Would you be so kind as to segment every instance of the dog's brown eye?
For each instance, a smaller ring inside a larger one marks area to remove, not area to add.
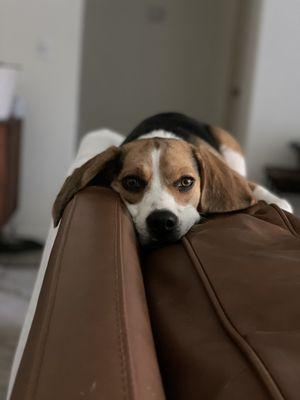
[[[128,191],[134,192],[138,192],[142,190],[146,185],[146,182],[140,178],[136,176],[128,176],[122,179],[122,184],[124,188]]]
[[[179,180],[175,182],[175,186],[179,189],[178,190],[183,192],[185,191],[188,191],[193,185],[195,181],[195,179],[191,177],[187,176],[184,176],[179,179]]]

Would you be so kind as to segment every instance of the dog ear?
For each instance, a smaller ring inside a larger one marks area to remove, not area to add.
[[[211,150],[205,145],[201,145],[194,150],[200,171],[201,185],[201,193],[199,206],[198,208],[200,212],[207,213],[218,213],[234,211],[246,208],[255,203],[255,199],[252,192],[249,184],[247,180],[229,167],[218,154]]]
[[[69,201],[73,198],[76,193],[88,185],[91,181],[97,177],[97,183],[107,186],[110,184],[114,177],[118,164],[119,157],[121,153],[119,148],[112,146],[106,150],[88,161],[80,167],[75,169],[70,176],[68,176],[55,200],[52,211],[52,214],[55,228],[57,226],[62,216],[63,212]]]

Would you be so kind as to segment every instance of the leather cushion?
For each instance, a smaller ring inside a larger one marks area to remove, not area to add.
[[[155,250],[144,255],[144,278],[156,345],[167,398],[174,399],[266,399],[298,399],[300,391],[300,255],[299,220],[277,208],[261,203],[243,212],[217,216],[195,226],[181,243]]]

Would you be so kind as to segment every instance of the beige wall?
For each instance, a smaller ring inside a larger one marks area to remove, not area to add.
[[[66,171],[72,159],[77,136],[77,106],[79,79],[80,48],[81,32],[82,0],[0,0],[0,60],[21,63],[23,68],[18,88],[18,92],[24,100],[26,107],[25,127],[22,139],[21,183],[20,190],[19,208],[16,218],[16,232],[43,238],[46,234],[50,219],[51,204]]]
[[[153,9],[147,0],[129,0],[125,2],[108,0],[87,0],[83,55],[81,90],[80,129],[81,133],[103,126],[109,126],[126,133],[143,118],[157,112],[169,110],[182,111],[204,120],[219,124],[224,122],[225,103],[232,50],[232,38],[238,0],[215,0],[211,1],[201,0],[164,0],[153,2],[157,7]]]
[[[231,73],[228,80],[229,88],[225,102],[225,126],[230,132],[236,136],[242,146],[244,147],[247,139],[247,125],[249,113],[249,106],[251,99],[254,70],[260,31],[260,20],[262,0],[244,0],[239,2],[236,14],[236,19],[235,30],[232,41],[233,51],[231,66]]]
[[[45,236],[48,224],[52,200],[73,157],[77,137],[78,119],[81,133],[105,125],[126,133],[140,120],[151,113],[167,110],[178,110],[217,124],[226,124],[226,106],[230,81],[238,0],[189,0],[156,0],[157,8],[151,8],[146,0],[86,0],[85,31],[81,50],[81,32],[84,0],[0,0],[0,60],[19,62],[23,67],[18,91],[26,102],[26,123],[23,138],[20,196],[20,206],[16,220],[17,231],[39,237]],[[258,53],[251,53],[255,59],[253,83],[247,85],[252,94],[250,112],[244,111],[243,121],[247,121],[245,132],[247,136],[247,155],[251,178],[262,180],[264,165],[270,163],[289,165],[295,161],[287,146],[287,141],[299,138],[300,46],[299,1],[262,0],[263,7],[258,29]],[[81,87],[79,114],[78,109],[79,87]]]
[[[293,140],[300,140],[300,22],[300,2],[296,0],[288,0],[284,2],[280,0],[264,0],[260,24],[260,31],[253,84],[252,85],[252,97],[247,132],[248,136],[247,147],[247,156],[251,178],[261,181],[264,179],[264,166],[271,165],[296,166],[296,160],[288,146],[289,142]]]

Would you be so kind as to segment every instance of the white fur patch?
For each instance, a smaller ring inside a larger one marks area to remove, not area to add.
[[[246,171],[246,164],[245,159],[242,154],[241,154],[237,152],[225,145],[220,146],[220,151],[226,162],[230,167],[232,169],[240,174],[241,176],[246,177],[247,172]]]
[[[156,210],[164,209],[174,213],[177,216],[179,223],[180,236],[183,236],[194,224],[200,220],[200,216],[196,208],[191,205],[181,205],[177,203],[175,199],[162,185],[160,177],[160,149],[154,149],[151,154],[152,162],[152,178],[149,183],[150,187],[148,191],[144,195],[142,200],[136,204],[132,204],[126,203],[128,209],[132,217],[140,237],[141,243],[147,243],[152,239],[149,234],[147,227],[146,220],[150,213]]]
[[[253,192],[253,193],[257,200],[262,200],[268,203],[269,204],[274,204],[286,211],[293,213],[293,209],[290,203],[286,200],[278,197],[265,188],[257,184]]]
[[[163,130],[164,129],[160,129],[158,130],[154,130],[150,132],[139,137],[138,140],[141,139],[149,139],[157,137],[158,138],[171,139],[184,140],[175,134],[171,132]]]

